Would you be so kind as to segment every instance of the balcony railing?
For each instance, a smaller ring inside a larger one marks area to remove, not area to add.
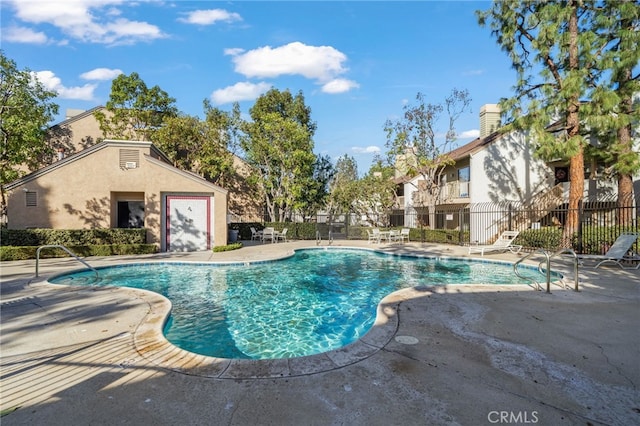
[[[447,183],[440,186],[440,192],[436,204],[440,204],[449,203],[456,200],[469,198],[469,192],[470,182],[461,182],[457,181]],[[429,205],[430,198],[431,196],[423,191],[417,191],[412,194],[413,206],[425,206]]]
[[[441,186],[440,201],[445,201],[453,199],[464,198],[469,198],[469,182],[464,182],[456,181],[447,183]]]

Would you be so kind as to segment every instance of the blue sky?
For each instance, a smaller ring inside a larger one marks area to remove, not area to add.
[[[240,1],[236,2],[133,0],[3,0],[0,6],[2,51],[22,69],[29,68],[50,89],[56,91],[60,113],[55,122],[61,121],[67,108],[88,109],[108,102],[112,79],[120,73],[138,73],[149,87],[157,85],[175,98],[178,109],[186,114],[203,116],[202,101],[206,98],[222,110],[230,110],[236,100],[246,114],[257,97],[272,87],[297,93],[302,92],[316,122],[315,151],[335,160],[346,153],[357,160],[360,174],[368,170],[375,153],[384,154],[386,138],[383,128],[387,119],[398,119],[406,102],[414,105],[417,92],[425,93],[427,102],[441,103],[453,88],[468,90],[473,100],[471,112],[462,116],[457,122],[458,146],[478,136],[480,106],[510,95],[516,78],[506,54],[501,51],[487,28],[479,28],[474,11],[489,9],[490,1],[345,1]],[[439,127],[444,133],[446,124],[443,120]]]

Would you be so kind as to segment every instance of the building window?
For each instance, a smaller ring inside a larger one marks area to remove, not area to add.
[[[33,191],[26,191],[25,194],[26,203],[26,207],[37,207],[37,192]]]
[[[117,217],[117,228],[140,228],[144,227],[144,201],[119,201],[117,206],[118,210]]]
[[[554,172],[555,178],[555,183],[556,185],[560,183],[569,182],[569,168],[567,167],[556,167]]]
[[[470,167],[468,166],[463,168],[458,169],[459,194],[459,197],[464,198],[469,197],[469,193],[470,171]]]

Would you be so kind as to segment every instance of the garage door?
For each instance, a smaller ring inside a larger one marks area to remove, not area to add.
[[[211,202],[211,198],[206,196],[167,196],[166,201],[166,247],[167,251],[189,251],[206,250],[210,248],[211,211],[210,206]]]

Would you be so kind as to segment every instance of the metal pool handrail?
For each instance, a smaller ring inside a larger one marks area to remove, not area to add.
[[[518,269],[518,265],[533,255],[537,253],[542,253],[546,258],[546,266],[547,264],[546,273],[546,292],[551,294],[550,287],[550,257],[547,251],[540,249],[530,253],[526,256],[522,258],[513,264],[514,272],[518,277],[522,279],[526,279],[534,282],[537,290],[540,290],[540,284],[535,280],[531,278],[521,275]],[[543,273],[541,268],[542,262],[538,265],[538,272]]]
[[[97,270],[90,265],[85,261],[80,258],[69,249],[62,245],[43,245],[38,248],[36,252],[36,260],[35,273],[35,277],[39,277],[39,262],[40,250],[47,248],[58,248],[63,250],[90,269],[96,274],[96,278],[98,278],[98,274]]]
[[[558,251],[550,255],[545,249],[539,249],[518,260],[514,265],[514,273],[520,278],[534,281],[539,290],[539,284],[535,280],[521,275],[518,271],[517,265],[535,254],[540,253],[544,254],[546,260],[539,263],[538,267],[538,271],[542,274],[546,275],[546,292],[550,293],[551,270],[550,266],[552,258],[564,254],[569,254],[573,256],[574,260],[574,272],[575,280],[574,291],[579,291],[579,263],[577,254],[572,249],[566,248]],[[546,267],[543,272],[543,263],[546,263]]]
[[[569,254],[573,257],[574,267],[574,276],[575,282],[574,287],[574,291],[579,292],[579,261],[578,256],[575,251],[569,248],[565,248],[559,250],[551,255],[550,254],[550,259],[554,257],[559,256],[563,254]]]

